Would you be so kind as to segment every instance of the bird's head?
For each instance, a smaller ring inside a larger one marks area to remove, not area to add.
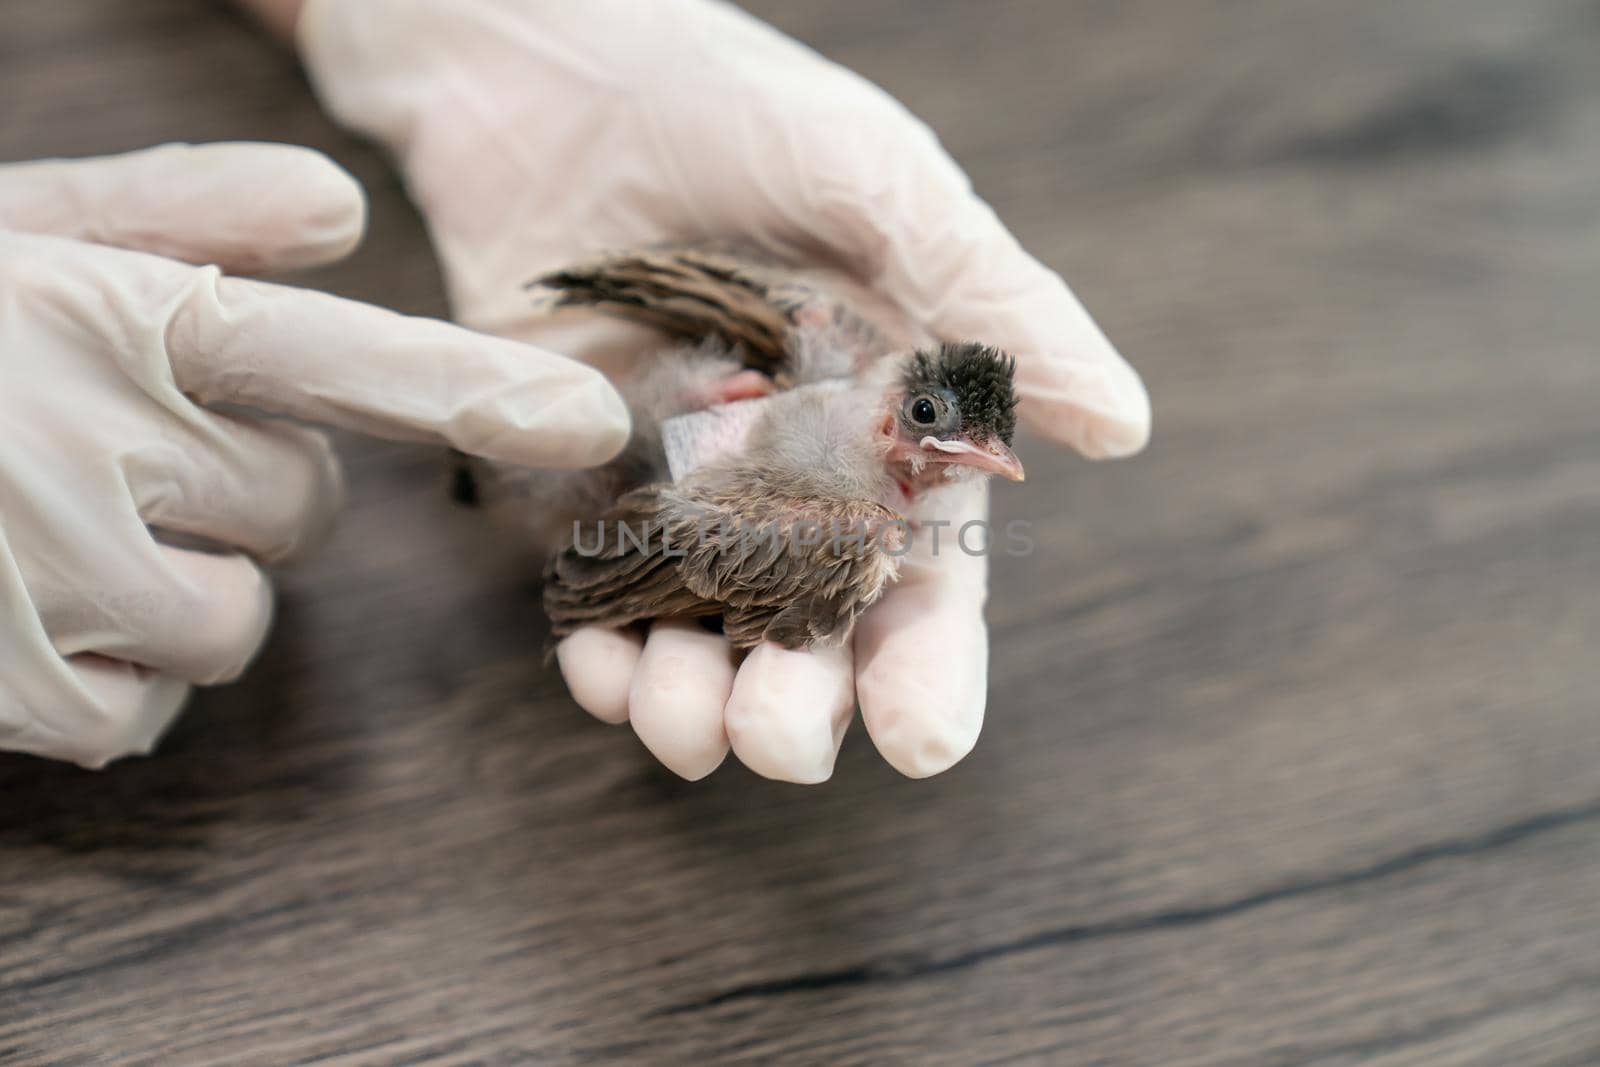
[[[892,421],[885,424],[891,438],[890,459],[904,466],[914,477],[908,489],[931,478],[950,478],[968,471],[1020,481],[1025,477],[1022,464],[1010,447],[1016,426],[1015,360],[996,349],[973,342],[941,344],[935,351],[915,351],[904,359],[900,380],[889,391]]]

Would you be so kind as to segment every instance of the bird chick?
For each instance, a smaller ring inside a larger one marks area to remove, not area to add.
[[[896,578],[910,528],[903,515],[921,497],[957,480],[994,475],[1021,481],[1024,469],[1011,447],[1015,426],[1014,360],[994,348],[968,341],[895,352],[874,325],[797,272],[717,249],[695,247],[620,253],[537,280],[550,307],[586,307],[652,324],[679,340],[621,390],[634,418],[633,436],[621,457],[596,471],[553,475],[521,474],[522,505],[568,527],[547,568],[544,603],[557,638],[586,625],[621,626],[662,617],[717,618],[736,648],[772,641],[789,648],[845,640],[858,616]],[[705,410],[742,414],[735,436],[674,480],[663,434],[676,418]]]

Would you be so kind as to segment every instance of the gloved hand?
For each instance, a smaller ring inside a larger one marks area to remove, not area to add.
[[[316,90],[336,118],[384,143],[395,154],[441,254],[456,316],[469,326],[570,351],[581,341],[533,318],[523,282],[594,252],[671,239],[739,237],[795,262],[835,262],[934,335],[997,344],[1018,355],[1024,420],[1094,458],[1135,453],[1147,439],[1150,407],[1142,385],[1056,275],[1023,252],[926,128],[883,92],[732,7],[704,0],[647,4],[618,0],[564,4],[519,0],[307,0],[296,36]],[[945,770],[972,748],[981,725],[986,690],[985,561],[950,549],[948,539],[940,556],[909,561],[903,580],[861,619],[852,648],[802,653],[762,646],[736,667],[724,642],[688,624],[658,623],[645,641],[614,631],[579,632],[560,646],[559,662],[576,701],[607,722],[630,719],[644,743],[670,768],[691,779],[714,770],[729,747],[758,774],[804,783],[826,779],[856,702],[881,754],[908,776]],[[981,491],[947,505],[955,522],[985,513]]]
[[[236,677],[260,645],[271,614],[271,593],[259,565],[304,549],[326,528],[341,496],[339,469],[324,437],[299,425],[201,407],[217,401],[402,438],[448,442],[469,452],[535,466],[587,465],[604,461],[626,441],[627,412],[604,378],[587,367],[514,343],[316,293],[224,276],[211,262],[248,270],[304,266],[339,258],[359,241],[366,212],[361,190],[345,173],[314,151],[281,146],[222,144],[197,147],[173,145],[117,157],[0,166],[0,746],[98,766],[122,754],[147,750],[195,685]]]

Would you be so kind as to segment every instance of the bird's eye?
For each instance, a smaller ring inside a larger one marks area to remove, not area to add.
[[[911,419],[919,425],[930,426],[937,420],[937,409],[933,401],[924,395],[915,399],[911,405],[910,410]]]

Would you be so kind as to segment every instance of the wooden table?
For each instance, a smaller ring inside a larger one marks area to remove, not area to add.
[[[1589,0],[1091,2],[762,0],[758,13],[887,86],[931,122],[1017,234],[1065,275],[1149,381],[1158,431],[1146,456],[1094,466],[1025,439],[1029,483],[997,492],[997,517],[1032,520],[1039,553],[994,567],[990,721],[973,756],[942,778],[902,781],[854,728],[832,783],[813,789],[769,783],[730,763],[693,786],[657,768],[629,732],[589,721],[537,655],[544,635],[530,561],[444,501],[441,458],[424,449],[345,439],[353,505],[328,552],[281,575],[281,620],[246,681],[199,697],[156,754],[94,774],[29,758],[0,757],[0,1059],[8,1063],[585,1063],[1560,1065],[1600,1064],[1600,57],[1600,14]],[[291,279],[421,314],[445,309],[421,225],[378,155],[322,118],[294,64],[225,8],[177,0],[11,0],[0,12],[0,159],[110,152],[170,139],[258,138],[314,144],[356,172],[372,195],[372,238],[347,264]]]

